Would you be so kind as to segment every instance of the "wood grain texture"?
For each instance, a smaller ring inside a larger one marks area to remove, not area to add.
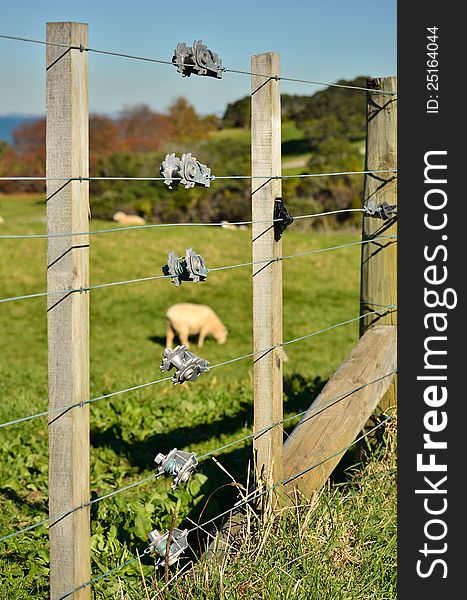
[[[362,245],[361,298],[363,307],[370,311],[379,305],[397,305],[397,244],[390,240],[380,240],[375,242]],[[397,169],[397,97],[375,92],[367,95],[367,138],[365,170]],[[378,206],[385,202],[391,205],[397,205],[397,174],[370,174],[365,176],[364,193],[364,200],[372,199]],[[397,235],[397,220],[391,219],[386,221],[368,216],[363,216],[363,239],[376,235]],[[376,323],[380,325],[385,324],[395,325],[397,321],[397,313],[384,314],[383,310],[381,316],[372,315],[361,320],[361,334]],[[381,89],[395,91],[397,81],[395,77],[368,80],[368,87],[376,90]]]
[[[344,453],[329,460],[327,458],[353,443],[389,386],[394,375],[367,386],[335,403],[335,401],[350,391],[360,386],[392,372],[396,367],[396,328],[392,326],[375,326],[368,330],[335,373],[305,414],[284,445],[284,480],[292,477],[311,466],[327,460],[322,464],[295,479],[285,486],[287,494],[297,489],[307,496],[320,489],[324,484]]]
[[[88,177],[88,70],[87,53],[53,46],[46,46],[46,110],[47,114],[46,137],[47,158],[46,177]],[[47,305],[48,341],[49,406],[52,411],[62,406],[84,401],[89,398],[89,303],[88,292],[49,296]],[[89,405],[51,415],[49,419],[49,515],[53,517],[89,501]],[[57,598],[90,580],[90,516],[88,507],[50,524],[50,588],[51,598]],[[47,291],[82,288],[89,286],[89,245],[88,236],[48,238],[47,277]],[[88,230],[88,182],[47,181],[47,233],[54,234]],[[88,47],[88,27],[83,23],[47,23],[47,41]],[[90,587],[74,592],[71,597],[75,600],[90,599]]]
[[[367,137],[365,170],[397,169],[397,96],[378,93],[378,90],[397,91],[397,77],[368,79],[367,86],[376,91],[367,94]],[[397,241],[388,239],[362,245],[361,290],[361,313],[379,310],[378,305],[397,305]],[[371,199],[379,206],[384,202],[397,206],[397,174],[371,174],[365,176],[364,201]],[[397,219],[384,221],[364,215],[363,222],[362,240],[377,235],[397,235]],[[367,316],[361,320],[361,335],[374,325],[397,325],[397,312],[381,310],[380,314]],[[396,404],[396,381],[395,380],[379,407],[384,410]]]
[[[252,176],[276,176],[281,174],[281,125],[280,82],[273,77],[280,76],[280,58],[275,52],[252,56],[251,66],[253,73],[267,75],[271,78],[252,75],[251,124]],[[282,342],[282,262],[277,261],[253,266],[253,350],[257,352]],[[254,362],[254,430],[259,431],[282,419],[283,411],[282,348],[260,355],[256,355]],[[275,242],[272,224],[275,198],[281,196],[281,180],[270,180],[252,179],[252,221],[271,221],[271,225],[255,223],[252,227],[252,261],[273,259],[282,255],[282,241]],[[282,479],[282,457],[283,441],[281,428],[276,427],[255,440],[253,444],[258,475],[271,484]]]

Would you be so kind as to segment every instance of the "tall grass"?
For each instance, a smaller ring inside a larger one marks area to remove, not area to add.
[[[146,579],[142,584],[147,600],[213,600],[224,599],[247,600],[285,599],[322,600],[391,600],[396,598],[396,520],[394,508],[396,501],[396,423],[394,419],[376,442],[364,461],[347,469],[344,483],[331,483],[310,499],[297,496],[296,501],[286,506],[267,507],[265,519],[250,509],[240,531],[230,538],[230,551],[219,561],[203,561],[196,563],[190,571],[174,571],[167,582],[163,573]],[[138,592],[127,590],[122,581],[122,597],[131,600],[138,598]]]

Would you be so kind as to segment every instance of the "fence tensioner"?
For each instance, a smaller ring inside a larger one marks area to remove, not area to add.
[[[163,274],[172,276],[172,282],[177,286],[181,285],[182,281],[192,281],[196,283],[200,281],[205,281],[207,277],[208,271],[203,257],[195,252],[192,248],[188,248],[184,257],[179,258],[172,250],[168,254],[168,263],[162,267]]]
[[[199,185],[206,187],[210,187],[211,179],[211,169],[205,165],[201,163],[189,153],[182,154],[181,158],[178,158],[175,153],[167,154],[160,168],[160,173],[164,178],[164,183],[171,189],[176,188],[180,182],[187,189]]]
[[[191,453],[178,450],[174,448],[166,455],[159,453],[156,456],[154,461],[158,466],[158,477],[163,474],[167,474],[175,477],[171,488],[174,489],[180,484],[186,482],[196,469],[198,464],[196,457],[196,453]]]
[[[192,48],[184,43],[178,43],[172,58],[172,63],[177,67],[177,71],[181,73],[183,77],[188,77],[192,74],[203,76],[208,76],[218,78],[222,78],[222,61],[217,54],[208,49],[202,40],[194,41]]]
[[[160,368],[162,372],[168,371],[174,368],[176,369],[172,379],[174,384],[181,384],[187,381],[194,381],[203,373],[209,371],[209,362],[199,357],[195,354],[187,350],[185,345],[179,345],[175,349],[167,348],[163,351],[163,359]]]
[[[162,559],[158,564],[163,567],[166,563],[170,566],[179,560],[180,557],[188,546],[188,530],[182,530],[175,528],[173,528],[168,550],[167,548],[170,531],[166,529],[163,534],[156,529],[150,532],[148,536],[149,546],[150,551],[156,552]]]
[[[379,205],[377,205],[375,201],[370,199],[365,202],[363,209],[364,214],[371,217],[378,218],[383,220],[387,220],[397,215],[397,205],[389,205],[388,203],[384,202]]]

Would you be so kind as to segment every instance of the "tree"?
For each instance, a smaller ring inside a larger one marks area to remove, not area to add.
[[[117,121],[123,142],[123,147],[126,151],[147,153],[159,150],[173,135],[174,129],[168,117],[159,113],[154,112],[146,105],[140,105],[130,108],[126,108],[121,112]]]
[[[353,140],[362,139],[365,135],[365,94],[358,90],[353,91],[344,88],[328,87],[309,96],[281,94],[281,111],[283,121],[288,120],[294,121],[297,127],[305,130],[310,127],[310,123],[315,123],[331,116],[338,122],[343,136]],[[227,105],[222,121],[223,127],[250,127],[250,109],[251,97],[247,96]],[[360,76],[352,80],[339,80],[338,84],[358,87],[366,87],[366,77]]]
[[[168,116],[172,129],[172,140],[179,142],[194,139],[202,139],[207,137],[210,131],[217,127],[209,118],[201,118],[196,112],[193,106],[183,97],[178,97],[168,108]]]
[[[13,145],[5,150],[1,155],[0,160],[0,173],[5,176],[20,176],[39,177],[44,175],[45,171],[45,119],[38,119],[38,120],[20,125],[13,132]],[[13,182],[2,182],[1,190],[7,193],[22,191],[42,191],[46,188],[43,182]]]
[[[46,123],[44,118],[35,121],[23,124],[16,128],[13,132],[13,147],[16,153],[22,157],[28,157],[34,160],[41,160],[45,166],[45,149]]]
[[[9,145],[7,141],[5,140],[0,140],[0,156],[6,152],[9,148]]]
[[[91,114],[89,122],[90,148],[91,156],[108,156],[114,152],[123,151],[123,140],[119,123],[115,120],[103,115]]]
[[[317,151],[313,154],[308,163],[311,172],[351,171],[357,171],[362,170],[364,159],[362,154],[357,146],[344,138],[340,137],[333,137],[325,139],[318,147]]]
[[[227,105],[227,107],[222,119],[223,127],[239,127],[246,128],[250,126],[251,102],[250,95],[245,97]]]
[[[329,139],[340,137],[343,133],[343,125],[334,114],[329,114],[319,119],[316,118],[307,122],[306,124],[305,131],[306,136],[312,147],[316,147]]]

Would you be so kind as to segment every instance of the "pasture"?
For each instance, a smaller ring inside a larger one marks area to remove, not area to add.
[[[252,374],[250,358],[213,370],[192,383],[176,386],[168,382],[91,404],[91,497],[100,496],[154,473],[153,457],[174,447],[203,454],[252,432]],[[161,378],[159,366],[165,343],[165,311],[174,302],[193,302],[211,305],[230,331],[225,346],[208,337],[200,354],[213,364],[251,353],[251,266],[210,273],[205,283],[184,283],[178,288],[166,279],[91,290],[91,398]],[[168,479],[154,480],[92,506],[92,563],[93,577],[132,557],[137,547],[144,549],[150,529],[170,527],[172,510],[176,512],[176,526],[216,515],[237,497],[233,487],[218,488],[231,482],[227,475],[208,459],[188,483],[172,492]],[[90,236],[91,284],[125,280],[160,274],[170,249],[182,255],[190,246],[204,257],[209,268],[251,261],[251,231],[229,231],[214,227],[172,227]],[[359,316],[360,245],[284,261],[284,341]],[[47,351],[45,298],[38,298],[0,304],[0,423],[47,409]],[[0,510],[0,536],[47,518],[47,419],[40,418],[1,429]],[[285,416],[304,410],[358,340],[358,323],[352,323],[286,347],[288,361],[284,366]],[[376,562],[359,569],[363,560],[370,560],[371,536],[388,551],[388,564],[393,564],[395,503],[389,476],[383,489],[373,484],[370,512],[357,500],[348,501],[344,510],[352,510],[356,520],[357,559],[347,559],[363,578],[374,578],[365,582],[380,595],[349,595],[337,585],[335,595],[325,595],[317,582],[316,592],[321,598],[389,598],[395,586],[385,566],[379,578],[374,576]],[[5,542],[2,549],[0,597],[15,599],[48,597],[47,529],[41,527]],[[46,290],[46,239],[30,240],[0,240],[0,298]],[[45,205],[42,197],[0,197],[0,213],[5,219],[0,234],[45,233]],[[284,255],[359,241],[360,229],[327,232],[297,231],[292,224],[283,237]],[[145,593],[138,564],[96,585],[96,598],[143,598]],[[263,575],[275,566],[274,546],[283,560],[296,556],[289,545],[282,552],[277,540],[304,524],[285,516],[277,517],[266,545]],[[239,481],[244,484],[251,452],[249,441],[223,451],[217,459]],[[329,490],[322,493],[317,512],[307,520],[317,527],[322,509],[334,515],[332,536],[346,529],[341,519],[342,499],[349,491]],[[187,581],[186,586],[160,597],[219,598],[218,590]],[[272,598],[263,587],[235,586],[240,570],[231,578],[231,598]],[[154,573],[153,560],[145,558],[141,567],[149,587]],[[287,597],[306,598],[305,589],[279,586]],[[116,227],[115,223],[91,220],[91,229]],[[377,522],[381,521],[369,538],[360,535],[362,530]],[[329,540],[321,545],[322,553],[335,548]],[[341,562],[335,568],[336,577],[345,577]],[[323,577],[322,585],[332,579],[332,567]],[[369,480],[378,481],[377,466]],[[388,471],[394,472],[393,456]]]

